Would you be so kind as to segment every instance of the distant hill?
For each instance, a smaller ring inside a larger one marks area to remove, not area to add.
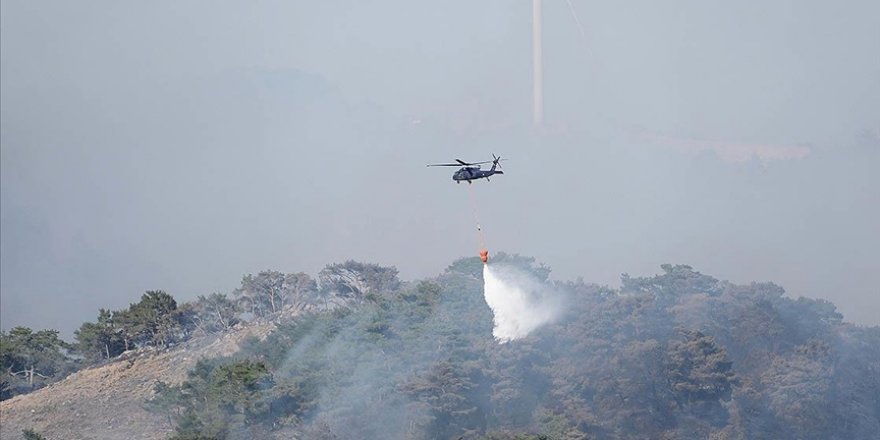
[[[548,281],[549,269],[527,257],[498,254],[491,264],[507,266],[536,281],[544,292],[565,305],[562,315],[523,338],[499,345],[492,337],[493,317],[482,296],[482,265],[476,257],[457,260],[436,278],[400,283],[394,269],[351,262],[328,266],[300,297],[310,305],[286,315],[268,313],[255,324],[242,324],[213,336],[194,338],[170,349],[127,353],[107,365],[86,369],[43,389],[2,402],[2,439],[13,438],[29,427],[49,438],[122,439],[374,438],[463,439],[691,439],[875,439],[880,425],[880,328],[849,325],[828,301],[786,297],[782,288],[771,283],[732,284],[701,273],[686,265],[661,265],[661,274],[645,277],[623,276],[620,290],[586,283]],[[257,286],[256,278],[244,277],[243,286]]]

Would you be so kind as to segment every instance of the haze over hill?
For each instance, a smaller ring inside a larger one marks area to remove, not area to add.
[[[544,124],[531,123],[531,9],[526,2],[333,1],[253,4],[28,1],[2,0],[0,7],[0,383],[3,440],[31,427],[48,438],[215,438],[458,438],[490,440],[553,438],[871,439],[880,431],[880,178],[880,2],[864,0],[841,5],[821,1],[706,3],[544,1]],[[425,168],[426,163],[487,160],[494,153],[506,158],[504,175],[465,186],[451,182],[451,169]],[[488,269],[478,260],[475,228],[481,228],[491,256]],[[472,190],[481,226],[476,226],[466,190]],[[537,260],[498,252],[506,249],[536,256]],[[529,277],[505,275],[504,263]]]
[[[186,300],[233,286],[240,273],[275,267],[316,272],[325,263],[350,258],[397,265],[406,280],[428,276],[456,256],[474,249],[466,197],[443,171],[424,169],[424,163],[454,159],[481,160],[494,153],[509,157],[506,175],[476,188],[491,249],[518,249],[551,264],[560,280],[582,277],[615,286],[621,271],[647,273],[663,261],[687,261],[730,281],[775,280],[797,294],[833,300],[849,321],[877,325],[880,278],[880,184],[875,173],[880,157],[880,74],[877,2],[772,4],[755,1],[724,5],[689,2],[674,7],[654,2],[606,5],[574,1],[587,36],[580,37],[563,2],[545,2],[546,128],[535,132],[530,126],[530,8],[508,2],[332,2],[218,7],[208,2],[172,4],[36,2],[9,0],[0,5],[0,200],[0,281],[2,326],[58,327],[67,335],[100,307],[122,307],[144,290],[162,288]]]
[[[486,269],[477,257],[457,259],[438,276],[403,284],[396,278],[397,269],[350,261],[325,267],[315,281],[307,275],[270,272],[244,276],[232,302],[214,296],[176,305],[166,294],[149,292],[127,310],[116,310],[82,326],[78,333],[79,372],[47,387],[0,402],[0,437],[11,438],[30,428],[49,439],[307,439],[376,438],[506,440],[615,438],[812,439],[873,439],[880,428],[880,327],[859,327],[843,321],[831,302],[782,296],[782,288],[772,283],[734,284],[711,277],[685,265],[663,265],[655,276],[623,276],[620,291],[579,281],[549,282],[549,268],[525,256],[498,254]],[[33,359],[33,341],[22,344],[22,330],[2,335],[3,389],[7,393],[6,362]],[[533,310],[500,306],[499,301],[519,301],[526,296],[561,305],[539,322]],[[491,298],[493,288],[508,290],[509,296]],[[37,371],[47,372],[50,362],[39,361]],[[122,353],[123,340],[137,349]]]

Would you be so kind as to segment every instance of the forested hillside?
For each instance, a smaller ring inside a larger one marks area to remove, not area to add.
[[[553,438],[874,439],[880,428],[880,328],[848,325],[829,301],[790,298],[774,283],[733,284],[704,275],[685,265],[662,265],[662,274],[646,277],[623,276],[620,290],[585,283],[548,281],[549,269],[527,257],[500,255],[491,264],[515,266],[539,279],[566,304],[563,316],[523,338],[499,345],[492,337],[492,313],[482,297],[481,262],[476,258],[459,259],[436,278],[403,283],[396,278],[396,269],[352,262],[327,266],[316,281],[303,274],[246,276],[232,297],[202,298],[198,314],[136,333],[129,343],[168,345],[186,333],[231,331],[237,320],[275,323],[267,337],[246,339],[235,354],[198,361],[181,384],[153,381],[153,395],[142,402],[145,408],[173,427],[175,439],[310,438],[471,438],[478,439]],[[78,345],[92,347],[92,358],[111,357],[126,345],[124,331],[107,332],[117,339],[85,338],[81,329]]]

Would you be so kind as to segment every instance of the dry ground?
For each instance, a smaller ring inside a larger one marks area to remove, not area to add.
[[[144,402],[153,395],[153,387],[159,381],[179,385],[186,377],[187,372],[201,358],[209,358],[233,354],[244,339],[250,336],[263,338],[275,327],[270,322],[246,326],[223,334],[197,338],[165,351],[145,350],[127,353],[108,364],[79,371],[61,381],[31,393],[14,397],[0,403],[0,440],[16,440],[22,438],[22,430],[29,427],[51,440],[81,439],[86,440],[112,439],[153,440],[165,438],[172,432],[167,419],[144,410]]]

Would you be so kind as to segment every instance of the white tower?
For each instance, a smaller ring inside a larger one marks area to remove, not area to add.
[[[534,126],[539,127],[543,124],[543,80],[542,57],[542,43],[541,39],[542,33],[542,16],[541,12],[542,8],[541,4],[541,0],[533,0],[533,29],[532,38],[533,60],[533,122]]]

